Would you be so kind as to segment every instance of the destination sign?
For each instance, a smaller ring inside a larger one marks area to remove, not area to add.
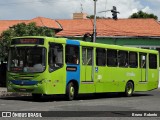
[[[77,71],[77,67],[69,66],[67,66],[66,70],[69,71]]]
[[[40,38],[18,38],[16,39],[12,39],[11,45],[12,43],[12,45],[19,44],[38,44],[43,45],[44,43],[44,39]]]

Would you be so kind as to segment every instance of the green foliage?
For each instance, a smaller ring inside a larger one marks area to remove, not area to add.
[[[142,11],[138,11],[137,13],[133,13],[129,18],[155,18],[153,19],[158,20],[158,17],[156,15],[147,13]]]
[[[36,26],[36,23],[31,23],[27,24],[23,23],[18,23],[20,24],[14,25],[7,30],[2,32],[2,33],[0,37],[0,58],[2,59],[6,59],[8,54],[10,42],[13,37],[28,36],[44,36],[53,37],[54,35],[54,30],[46,27],[40,27]]]
[[[88,19],[94,19],[94,15],[89,15],[91,16],[87,16]],[[96,19],[104,19],[106,18],[102,17],[96,16]]]

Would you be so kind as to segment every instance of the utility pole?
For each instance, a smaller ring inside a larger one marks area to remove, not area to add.
[[[94,2],[94,20],[93,33],[93,43],[97,42],[96,41],[96,4],[97,0],[93,0]],[[92,57],[92,81],[94,81],[94,74],[95,70],[94,65],[94,48],[93,46]]]
[[[97,0],[93,0],[94,2],[94,21],[93,34],[93,42],[96,42],[96,4]]]

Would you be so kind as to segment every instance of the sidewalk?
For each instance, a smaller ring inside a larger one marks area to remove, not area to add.
[[[11,96],[29,96],[32,95],[28,93],[24,93],[20,92],[22,93],[18,92],[17,93],[7,92],[7,88],[3,87],[0,87],[0,97]]]

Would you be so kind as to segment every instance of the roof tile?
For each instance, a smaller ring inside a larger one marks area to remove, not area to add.
[[[38,26],[51,28],[56,29],[61,29],[59,30],[63,29],[61,27],[55,20],[47,18],[41,17],[36,17],[36,18],[29,20],[0,20],[0,33],[1,33],[5,30],[9,29],[9,27],[13,27],[11,26],[15,25],[19,23],[23,23],[23,22],[27,24],[33,22],[35,22],[37,25]]]
[[[158,22],[153,19],[120,19],[116,20],[110,19],[97,19],[97,23],[96,21],[97,27],[97,36],[160,36],[160,26]],[[55,35],[59,36],[82,36],[86,33],[88,32],[92,34],[93,32],[93,20],[88,19],[86,20],[57,20],[61,25],[63,28],[64,29]]]
[[[110,19],[97,19],[97,36],[160,36],[160,23],[153,19],[120,19],[116,20]],[[92,34],[93,32],[93,19],[80,19],[72,20],[74,19],[68,20],[55,20],[47,18],[41,17],[36,17],[36,18],[29,20],[0,20],[0,33],[3,31],[16,24],[24,22],[27,24],[31,22],[36,22],[37,26],[48,27],[50,28],[62,30],[55,35],[57,36],[65,37],[70,36],[82,36],[86,33],[88,33]]]

